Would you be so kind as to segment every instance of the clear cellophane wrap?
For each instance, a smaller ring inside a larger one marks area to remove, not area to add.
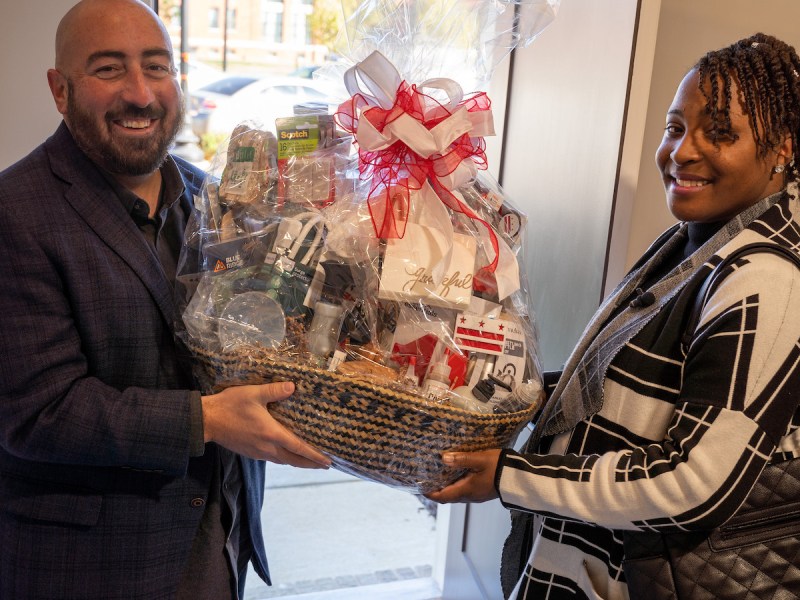
[[[215,159],[187,230],[179,267],[180,335],[194,355],[199,384],[207,394],[232,385],[290,380],[297,386],[291,398],[269,405],[276,419],[326,454],[340,471],[417,493],[427,493],[455,481],[462,473],[441,463],[444,450],[476,450],[509,446],[543,401],[535,324],[523,264],[527,218],[486,171],[485,137],[494,134],[491,103],[485,92],[464,93],[448,65],[454,60],[477,81],[485,80],[499,60],[513,48],[525,45],[555,16],[557,1],[508,2],[415,2],[415,14],[401,10],[403,2],[363,2],[347,16],[346,27],[354,57],[339,76],[346,92],[328,111],[303,107],[270,125],[244,120]]]

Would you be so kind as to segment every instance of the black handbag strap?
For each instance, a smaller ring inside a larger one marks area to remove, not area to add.
[[[758,252],[771,252],[792,261],[800,270],[800,256],[785,247],[765,242],[756,242],[741,247],[727,255],[713,270],[700,287],[693,303],[681,341],[682,349],[686,353],[700,319],[703,306],[723,275],[725,268],[744,256]]]

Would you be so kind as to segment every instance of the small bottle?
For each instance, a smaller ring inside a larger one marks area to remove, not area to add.
[[[327,357],[335,350],[338,342],[343,307],[335,304],[320,301],[315,304],[313,318],[306,337],[308,350],[319,357]]]
[[[518,384],[510,394],[492,403],[494,413],[508,413],[526,410],[533,404],[537,409],[544,396],[542,384],[534,379],[530,381]]]
[[[407,367],[406,372],[403,378],[403,383],[414,388],[419,387],[419,380],[416,374],[416,357],[412,355],[409,359]]]
[[[448,399],[452,405],[459,408],[473,412],[482,413],[493,413],[492,407],[489,403],[483,402],[475,397],[468,386],[463,386],[453,389]]]
[[[503,388],[507,393],[512,391],[511,387],[493,374],[489,374],[485,379],[480,380],[472,390],[473,396],[484,402],[488,403],[492,401],[497,387]]]
[[[444,358],[441,362],[430,365],[423,384],[423,392],[427,398],[438,402],[444,401],[448,394],[450,387],[450,377],[451,368],[448,362],[449,350],[445,350]]]

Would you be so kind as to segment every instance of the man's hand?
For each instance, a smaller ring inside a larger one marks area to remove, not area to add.
[[[204,436],[206,442],[214,442],[234,452],[252,458],[307,468],[326,468],[330,466],[330,460],[289,431],[274,419],[267,409],[269,403],[285,399],[294,392],[294,384],[289,382],[230,387],[217,394],[202,397]]]
[[[457,481],[441,490],[427,494],[427,498],[440,503],[467,502],[484,502],[498,497],[494,484],[495,475],[497,468],[501,450],[496,449],[476,452],[449,452],[443,454],[443,462],[449,467],[460,469],[465,469],[469,472]]]

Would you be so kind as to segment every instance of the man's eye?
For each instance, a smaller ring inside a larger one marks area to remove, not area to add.
[[[111,79],[117,76],[122,72],[121,68],[115,65],[105,65],[95,69],[95,74],[98,78],[105,79]]]
[[[169,77],[173,75],[173,69],[168,65],[153,63],[145,67],[146,72],[152,77],[157,78],[162,78]]]

